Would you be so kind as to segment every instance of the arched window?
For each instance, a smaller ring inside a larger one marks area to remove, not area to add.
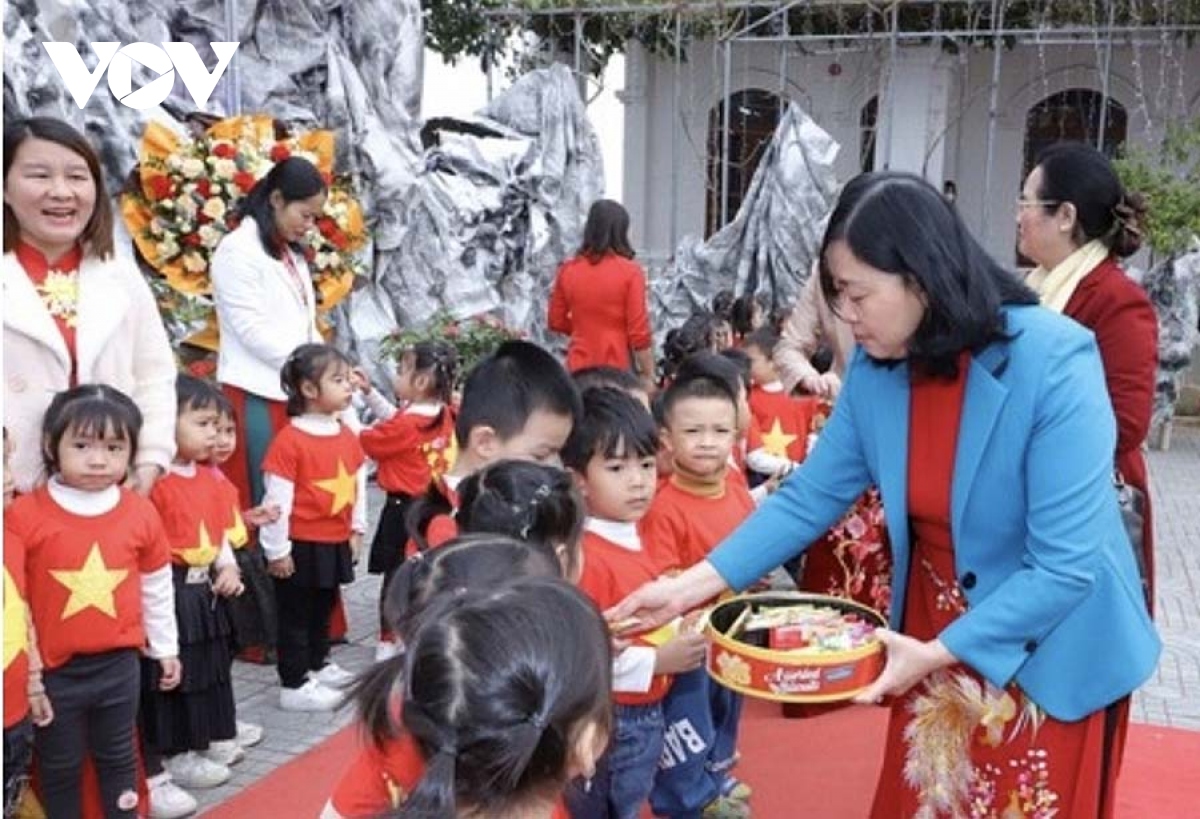
[[[1126,140],[1127,114],[1124,107],[1110,97],[1103,101],[1101,92],[1083,88],[1075,88],[1052,94],[1032,107],[1026,118],[1022,181],[1032,169],[1038,155],[1049,146],[1062,141],[1079,141],[1096,145],[1101,126],[1102,101],[1106,103],[1107,111],[1101,149],[1108,157],[1113,157]]]
[[[873,171],[875,167],[875,157],[879,99],[877,94],[871,98],[862,108],[860,114],[860,170],[865,173]]]
[[[781,101],[778,95],[761,89],[746,89],[730,96],[729,137],[728,141],[731,160],[728,169],[728,186],[725,198],[727,219],[732,220],[741,206],[759,162],[771,140],[780,118]],[[710,236],[723,226],[721,193],[722,189],[724,142],[722,138],[723,104],[719,103],[710,111],[707,144],[707,171],[706,236]]]

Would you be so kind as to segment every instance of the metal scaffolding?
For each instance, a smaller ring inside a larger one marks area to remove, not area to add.
[[[1200,15],[1192,4],[1181,3],[1184,21],[1149,25],[1117,25],[1117,9],[1124,0],[1090,0],[1106,12],[1106,20],[1092,25],[1006,25],[1007,13],[1016,0],[743,0],[679,2],[590,2],[579,0],[571,5],[529,7],[518,3],[483,10],[490,43],[498,43],[497,30],[516,21],[537,18],[571,18],[574,22],[574,69],[582,87],[585,69],[580,41],[587,18],[608,16],[667,17],[673,22],[672,142],[680,144],[680,60],[689,35],[688,22],[717,15],[730,25],[713,39],[721,55],[721,163],[719,187],[721,223],[727,223],[730,174],[730,104],[733,48],[750,44],[775,44],[780,47],[779,83],[781,99],[787,83],[789,46],[819,44],[837,48],[866,48],[883,42],[888,52],[888,77],[893,75],[900,45],[909,42],[949,41],[961,48],[992,48],[993,56],[989,92],[987,141],[982,220],[985,225],[990,217],[1000,80],[1006,45],[1092,45],[1102,50],[1100,141],[1104,134],[1112,66],[1112,49],[1116,40],[1132,45],[1158,44],[1164,36],[1195,36],[1200,33]],[[885,28],[846,32],[796,32],[789,22],[793,12],[835,9],[856,9],[889,21]],[[936,11],[949,7],[966,8],[968,25],[941,27],[907,23],[901,11],[920,7]],[[672,248],[676,242],[680,163],[676,151],[672,161],[670,227]],[[885,127],[893,127],[895,95],[887,89]],[[891,139],[883,140],[885,167],[890,161]]]

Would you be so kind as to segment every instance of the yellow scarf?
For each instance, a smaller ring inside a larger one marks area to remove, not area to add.
[[[1111,251],[1099,240],[1092,240],[1072,253],[1049,272],[1040,266],[1034,269],[1026,279],[1026,283],[1038,294],[1042,305],[1057,312],[1062,313],[1080,282],[1110,255]]]

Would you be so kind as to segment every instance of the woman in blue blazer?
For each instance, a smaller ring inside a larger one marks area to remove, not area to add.
[[[860,176],[845,187],[825,235],[820,270],[825,298],[853,328],[858,345],[834,413],[809,458],[758,511],[704,561],[681,575],[648,584],[608,614],[615,620],[636,616],[647,624],[663,622],[726,589],[743,589],[818,538],[871,482],[880,486],[896,564],[891,629],[879,632],[888,654],[884,672],[857,700],[892,703],[888,744],[872,817],[1036,815],[1035,807],[1056,808],[1058,818],[1112,816],[1112,786],[1120,761],[1130,693],[1154,672],[1161,645],[1148,616],[1113,486],[1111,461],[1116,429],[1098,350],[1089,330],[1037,306],[1035,296],[989,258],[937,191],[916,176],[882,172]]]

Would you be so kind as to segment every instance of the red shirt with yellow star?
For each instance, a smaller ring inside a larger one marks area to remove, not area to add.
[[[211,566],[217,559],[223,545],[227,543],[226,532],[233,524],[231,507],[218,479],[209,469],[192,464],[191,475],[174,466],[154,484],[149,497],[162,519],[171,549],[171,560],[174,565],[200,567]]]
[[[142,649],[146,642],[142,605],[142,575],[158,571],[167,565],[170,552],[162,523],[151,502],[122,487],[115,507],[93,517],[72,513],[58,504],[44,485],[16,500],[6,513],[6,526],[24,541],[28,599],[44,667],[52,671],[78,654],[91,654],[126,648]]]
[[[795,397],[785,392],[780,384],[764,386],[756,384],[752,387],[749,397],[751,412],[760,429],[760,444],[769,454],[799,463],[806,457],[808,435],[820,410],[820,400],[813,397]]]
[[[25,546],[20,536],[6,528],[4,540],[3,557],[4,576],[3,585],[3,618],[4,673],[3,687],[4,705],[4,728],[9,728],[21,721],[29,712],[28,689],[28,677],[29,669],[27,617],[28,613],[25,595]]]
[[[425,491],[431,481],[439,477],[452,467],[456,453],[453,411],[446,405],[416,405],[402,410],[386,420],[365,429],[360,434],[360,441],[367,456],[378,464],[377,483],[387,493],[401,493],[416,497]],[[435,411],[430,414],[426,409]]]
[[[295,486],[288,523],[289,539],[325,543],[343,543],[351,537],[354,506],[357,496],[357,472],[365,461],[365,455],[356,434],[343,425],[335,435],[318,435],[303,430],[293,422],[279,431],[270,446],[262,464],[262,471],[282,478]]]

